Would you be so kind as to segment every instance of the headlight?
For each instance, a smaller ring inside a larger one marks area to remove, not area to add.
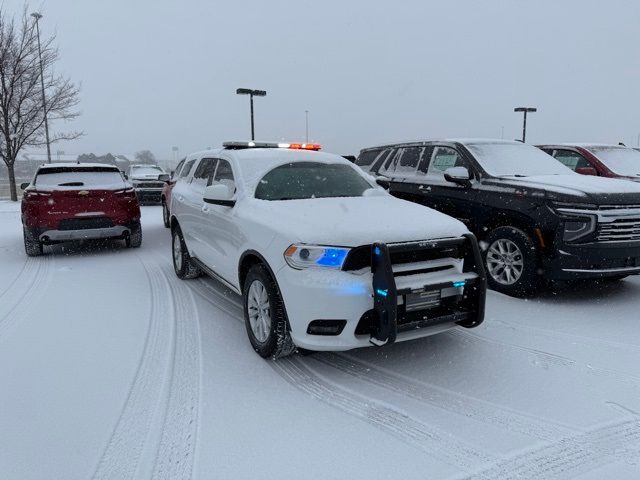
[[[575,241],[595,231],[596,225],[596,221],[595,217],[586,217],[582,218],[579,218],[567,220],[564,223],[563,241],[567,242]]]
[[[299,244],[295,244],[288,247],[284,253],[285,260],[290,267],[297,269],[304,269],[312,267],[330,268],[339,269],[341,268],[349,251],[348,248]]]

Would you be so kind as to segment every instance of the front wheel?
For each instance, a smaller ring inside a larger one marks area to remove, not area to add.
[[[169,228],[170,226],[170,214],[165,200],[163,198],[162,202],[163,216],[163,220],[165,228]]]
[[[492,231],[487,238],[488,247],[484,253],[488,284],[491,289],[513,296],[520,297],[532,295],[540,288],[540,277],[537,272],[538,266],[536,247],[530,237],[523,231],[514,227],[499,227]]]
[[[278,288],[265,265],[257,264],[250,269],[247,275],[243,290],[243,297],[245,324],[250,342],[257,353],[264,358],[280,358],[291,354],[296,350],[290,336],[285,308]]]

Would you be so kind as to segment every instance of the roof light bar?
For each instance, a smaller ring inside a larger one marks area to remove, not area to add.
[[[322,148],[320,144],[312,143],[287,143],[265,142],[259,142],[251,141],[245,142],[235,141],[223,142],[223,147],[227,149],[237,149],[260,148],[277,148],[301,150],[316,151],[320,150]]]

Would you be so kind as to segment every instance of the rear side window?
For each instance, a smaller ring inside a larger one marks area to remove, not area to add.
[[[34,183],[38,188],[70,189],[81,188],[93,189],[118,187],[122,188],[123,182],[123,178],[121,172],[116,169],[98,167],[94,169],[82,168],[49,168],[40,170],[35,178]]]
[[[358,157],[355,163],[359,166],[368,166],[372,164],[378,156],[382,150],[368,150],[361,153]]]
[[[420,159],[422,148],[418,147],[410,147],[402,149],[402,150],[397,162],[395,170],[395,174],[405,174],[414,173],[417,169],[418,164]]]
[[[381,175],[391,175],[395,171],[397,159],[398,159],[398,155],[399,149],[393,149],[391,152],[381,165],[378,171]]]
[[[183,159],[177,166],[173,173],[172,177],[178,177],[180,176],[180,172],[183,166],[184,166],[185,160]]]
[[[554,156],[556,159],[569,168],[574,171],[578,168],[588,167],[591,166],[588,162],[583,156],[576,152],[568,150],[556,150]]]
[[[187,162],[185,164],[179,175],[180,177],[181,178],[186,177],[190,172],[195,162],[195,159]]]

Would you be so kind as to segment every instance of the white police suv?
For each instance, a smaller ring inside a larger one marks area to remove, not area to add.
[[[360,169],[339,156],[319,152],[319,145],[246,142],[227,142],[223,148],[188,155],[186,162],[195,162],[188,175],[179,179],[173,190],[170,212],[174,269],[179,278],[193,278],[205,272],[243,296],[246,329],[253,348],[263,357],[280,357],[294,352],[296,347],[308,350],[345,350],[418,338],[459,326],[471,328],[483,321],[486,283],[477,242],[462,223],[437,211],[392,197]]]

